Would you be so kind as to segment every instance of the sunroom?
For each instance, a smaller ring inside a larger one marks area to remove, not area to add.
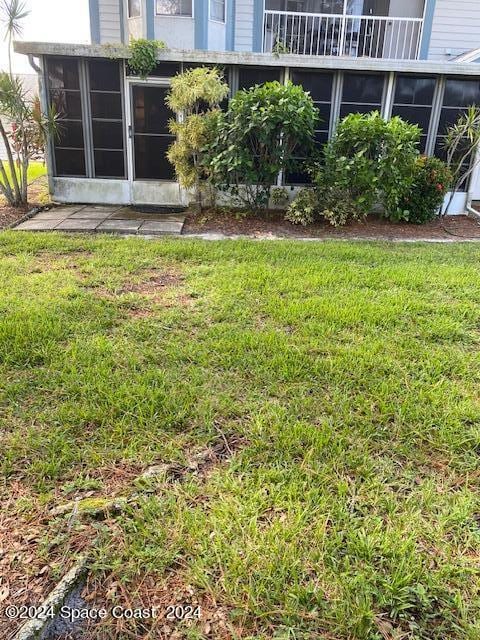
[[[290,55],[273,56],[226,52],[160,51],[156,68],[146,80],[129,74],[124,48],[106,50],[104,46],[17,43],[17,51],[40,60],[43,109],[53,104],[62,116],[61,134],[50,141],[47,157],[51,192],[58,202],[125,204],[187,205],[190,195],[180,187],[165,154],[173,139],[167,124],[174,114],[166,107],[165,100],[172,76],[184,69],[203,64],[216,65],[223,69],[232,95],[238,90],[271,80],[301,84],[311,95],[320,112],[316,133],[316,143],[321,146],[333,135],[337,122],[349,113],[379,111],[386,119],[396,114],[422,128],[421,152],[442,157],[445,131],[469,105],[480,104],[480,75],[477,65],[420,61],[393,61]],[[471,200],[480,199],[480,180],[477,172],[454,201],[454,212],[463,213]],[[287,186],[292,195],[309,180],[304,174],[278,176],[278,184]]]

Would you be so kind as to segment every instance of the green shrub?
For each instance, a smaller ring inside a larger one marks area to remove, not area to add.
[[[270,198],[273,205],[279,207],[286,207],[289,203],[289,197],[287,189],[283,187],[275,187],[271,189]]]
[[[290,204],[285,215],[285,219],[293,224],[306,226],[313,223],[318,216],[319,210],[319,205],[317,195],[314,189],[302,189],[298,194],[294,201]]]
[[[205,163],[210,174],[210,179],[215,187],[227,191],[236,203],[255,211],[267,207],[271,186],[275,184],[280,171],[294,170],[299,166],[294,157],[308,156],[313,146],[313,135],[319,114],[310,96],[302,88],[291,83],[284,85],[277,82],[269,82],[244,91],[239,91],[230,102],[228,111],[219,118],[217,133],[213,142],[208,145]]]
[[[350,114],[339,123],[336,133],[326,146],[323,165],[317,170],[314,180],[321,200],[326,202],[327,218],[335,225],[345,224],[351,219],[358,219],[367,215],[377,202],[384,205],[387,218],[395,218],[399,216],[399,208],[405,193],[410,191],[412,176],[412,168],[418,155],[418,146],[421,132],[418,126],[406,123],[400,117],[395,117],[388,121],[384,120],[377,111],[369,114]]]
[[[195,187],[195,199],[197,205],[200,209],[202,204],[201,181],[206,175],[201,161],[203,148],[215,137],[218,114],[218,105],[228,94],[228,86],[224,81],[221,73],[217,68],[198,67],[179,74],[172,79],[171,87],[166,99],[167,106],[183,118],[173,119],[169,122],[169,131],[177,137],[169,148],[167,155],[169,161],[174,167],[177,178],[182,187],[187,188]]]
[[[130,57],[128,61],[128,66],[132,72],[142,78],[146,78],[155,68],[157,63],[157,55],[158,51],[166,48],[165,43],[161,41],[144,39],[132,39],[129,46]]]
[[[317,197],[320,204],[320,215],[332,225],[336,227],[343,226],[351,221],[363,219],[365,216],[364,209],[360,207],[358,201],[352,199],[348,191],[333,184],[317,192]]]
[[[444,198],[452,183],[452,174],[444,162],[437,158],[431,157],[419,157],[414,164],[412,182],[410,191],[404,195],[399,204],[399,209],[403,211],[403,219],[410,222],[420,224],[432,220],[438,213],[443,203]]]

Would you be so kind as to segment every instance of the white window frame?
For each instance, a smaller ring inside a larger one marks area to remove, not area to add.
[[[140,0],[139,5],[139,14],[137,15],[130,15],[130,4],[129,0],[126,0],[127,8],[126,6],[127,11],[128,19],[137,19],[142,17],[142,3]]]
[[[223,0],[224,8],[224,16],[223,20],[219,20],[212,17],[211,11],[212,5],[213,0],[209,0],[209,20],[216,23],[221,24],[226,24],[227,10],[227,0]],[[216,0],[219,1],[221,0]]]
[[[191,0],[192,7],[190,15],[183,14],[181,15],[175,14],[171,14],[159,13],[157,9],[158,5],[157,0],[155,0],[155,16],[164,17],[176,18],[181,19],[193,19],[194,17],[194,4],[195,4],[194,0]]]

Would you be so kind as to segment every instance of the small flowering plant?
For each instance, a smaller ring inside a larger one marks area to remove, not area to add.
[[[413,169],[413,181],[408,193],[404,197],[401,206],[405,215],[405,219],[409,222],[421,224],[429,221],[439,214],[445,197],[450,188],[452,181],[452,175],[446,164],[440,158],[420,156],[416,160]]]

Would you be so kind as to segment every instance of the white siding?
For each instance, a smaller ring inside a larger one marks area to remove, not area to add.
[[[121,25],[119,0],[99,0],[100,35],[100,39],[101,43],[111,43],[121,41]]]
[[[235,42],[234,49],[236,51],[252,51],[253,45],[253,27],[254,5],[253,0],[236,0]]]
[[[480,47],[480,2],[476,0],[437,0],[430,44],[429,58],[435,60],[447,60],[470,50]],[[450,55],[446,52],[450,50]]]

